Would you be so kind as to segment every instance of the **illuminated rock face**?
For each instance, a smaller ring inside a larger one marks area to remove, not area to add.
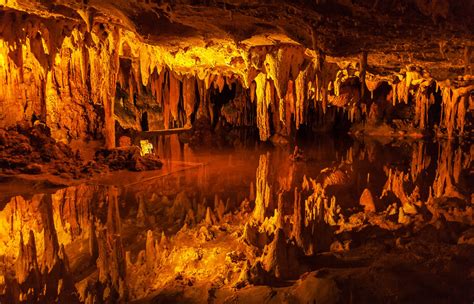
[[[348,5],[338,1],[320,1],[315,4],[303,3],[293,8],[277,2],[266,8],[252,1],[245,8],[237,2],[230,4],[229,10],[213,6],[205,7],[184,2],[174,5],[143,2],[107,4],[108,0],[81,5],[68,1],[60,1],[63,9],[33,1],[28,3],[8,1],[3,3],[0,33],[0,78],[2,82],[0,93],[0,127],[5,128],[23,120],[30,122],[37,119],[45,122],[52,130],[53,138],[66,142],[78,138],[104,138],[108,148],[115,146],[115,119],[122,128],[140,130],[165,129],[192,125],[193,120],[205,115],[214,124],[222,117],[234,126],[252,125],[258,127],[260,140],[266,140],[275,134],[289,136],[303,125],[316,129],[336,120],[334,108],[344,109],[344,118],[357,125],[364,121],[392,120],[398,115],[376,114],[382,111],[392,112],[402,104],[408,104],[413,111],[408,130],[430,130],[435,124],[448,138],[465,134],[474,85],[472,77],[472,33],[464,30],[474,23],[468,13],[473,4],[450,1],[429,5],[420,0],[396,5],[376,3],[371,9],[375,15],[380,9],[391,22],[381,21],[378,26],[368,25],[364,14],[370,9],[362,4]],[[254,13],[274,5],[285,7],[276,28],[267,23],[270,17],[264,14],[257,18]],[[225,86],[237,93],[230,100],[238,113],[231,115],[230,106],[217,105],[215,94],[222,94]],[[416,17],[428,25],[420,30],[423,38],[402,21],[411,14]],[[385,26],[390,33],[393,26],[398,36],[391,42],[381,42],[375,28]],[[230,27],[236,21],[242,28],[242,37],[222,30]],[[330,12],[331,8],[362,16],[343,19],[340,14]],[[400,42],[408,46],[408,50],[398,51],[399,60],[388,54],[397,49]],[[307,11],[308,21],[299,20],[299,9]],[[206,24],[197,16],[208,9]],[[160,31],[152,29],[153,21],[161,25]],[[449,24],[439,30],[438,22]],[[250,114],[237,110],[248,107]],[[455,17],[464,17],[465,26]],[[148,15],[149,10],[155,10],[156,16]],[[220,14],[224,16],[220,21],[215,16]],[[349,21],[350,26],[339,28]],[[261,35],[266,29],[268,38]],[[443,37],[451,37],[448,43]],[[460,9],[465,4],[465,13]]]

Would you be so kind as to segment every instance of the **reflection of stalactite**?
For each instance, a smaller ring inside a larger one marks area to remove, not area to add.
[[[304,246],[303,243],[303,238],[304,216],[304,208],[302,208],[301,199],[301,192],[297,190],[299,189],[295,187],[294,192],[294,200],[293,221],[292,234],[295,240],[297,245],[302,248]]]
[[[59,244],[56,231],[54,224],[53,217],[52,204],[51,195],[44,195],[42,200],[41,205],[43,209],[41,213],[43,226],[44,240],[44,249],[43,262],[43,266],[46,267],[46,271],[50,271],[56,263],[56,259],[59,251]]]
[[[35,240],[33,232],[30,230],[28,243],[25,245],[23,241],[23,237],[21,234],[19,253],[15,265],[15,274],[17,281],[20,285],[21,294],[26,294],[27,297],[23,296],[24,300],[33,302],[33,301],[37,300],[41,292],[41,282],[37,258],[37,254]]]
[[[260,158],[256,176],[256,191],[255,208],[253,212],[253,217],[258,221],[263,222],[265,218],[265,211],[268,206],[270,202],[271,196],[271,189],[269,185],[267,180],[269,172],[269,155],[261,154]]]
[[[42,240],[44,249],[42,254],[41,263],[38,263],[38,258],[35,233],[31,230],[29,232],[29,239],[27,245],[24,245],[23,239],[23,235],[20,231],[20,236],[19,253],[16,262],[15,273],[21,293],[15,296],[19,296],[21,301],[40,302],[54,302],[58,301],[63,302],[77,301],[75,293],[75,288],[69,270],[69,262],[64,250],[64,246],[59,244],[55,226],[51,195],[44,194],[38,202],[37,210],[40,214],[43,231],[43,236]]]
[[[454,148],[453,144],[449,142],[443,145],[439,144],[439,154],[437,164],[436,176],[433,184],[433,188],[435,197],[440,197],[444,196],[451,197],[457,197],[463,199],[465,198],[458,190],[456,185],[459,180],[461,170],[464,165],[461,147]]]
[[[330,200],[326,195],[322,185],[311,179],[307,180],[305,176],[303,183],[301,192],[295,189],[294,202],[293,226],[292,235],[295,239],[297,245],[304,250],[306,254],[310,255],[321,251],[328,250],[332,241],[333,229],[338,220],[340,209],[337,205],[334,196]],[[307,193],[311,189],[312,193],[303,201],[302,194]]]
[[[431,158],[426,152],[426,147],[425,142],[421,141],[420,141],[413,144],[413,148],[411,162],[411,170],[410,170],[412,181],[416,181],[418,177],[423,171],[427,169],[431,162]]]
[[[404,213],[413,214],[417,213],[416,207],[415,207],[414,203],[411,198],[407,193],[405,188],[405,184],[409,182],[409,174],[390,168],[388,171],[388,177],[386,182],[383,188],[382,197],[385,197],[390,191],[392,193],[400,200]]]
[[[126,269],[125,252],[122,244],[121,233],[121,222],[118,203],[118,189],[114,187],[110,187],[108,190],[108,203],[107,222],[105,228],[99,229],[99,237],[97,265],[99,276],[99,281],[105,286],[109,287],[112,290],[108,296],[110,300],[115,301],[119,299],[126,299],[127,295],[126,279]]]

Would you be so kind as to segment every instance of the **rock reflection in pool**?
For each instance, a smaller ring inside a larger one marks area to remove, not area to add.
[[[90,303],[140,300],[146,301],[217,302],[293,302],[319,301],[335,303],[351,298],[360,301],[388,302],[392,294],[397,294],[400,301],[429,301],[437,299],[459,302],[472,296],[473,249],[466,244],[473,244],[472,169],[471,146],[447,142],[399,141],[383,144],[374,141],[343,143],[325,138],[300,148],[301,158],[291,159],[291,147],[278,149],[244,148],[236,150],[194,152],[179,144],[174,134],[156,146],[165,157],[164,170],[157,173],[117,173],[101,181],[60,189],[55,192],[11,196],[0,212],[0,254],[2,258],[1,301],[86,302]],[[166,148],[182,153],[166,153]]]

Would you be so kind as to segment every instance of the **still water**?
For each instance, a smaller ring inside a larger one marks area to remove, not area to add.
[[[95,263],[90,263],[91,247],[91,236],[97,228],[113,221],[118,223],[121,240],[125,251],[134,259],[146,245],[146,231],[151,229],[170,238],[185,225],[191,226],[204,217],[207,207],[213,209],[223,203],[227,212],[236,212],[244,200],[255,198],[256,173],[263,154],[270,162],[267,181],[275,195],[284,191],[287,203],[291,205],[292,189],[299,187],[305,178],[312,178],[321,183],[328,183],[327,192],[334,197],[345,215],[360,209],[359,199],[365,188],[369,189],[383,209],[401,198],[394,195],[383,195],[389,174],[402,173],[405,192],[417,195],[420,201],[425,201],[430,197],[451,197],[450,203],[472,204],[473,173],[472,168],[472,153],[474,145],[431,141],[387,141],[343,139],[339,140],[329,137],[320,137],[300,146],[299,160],[291,160],[294,146],[280,147],[256,146],[222,149],[205,149],[193,150],[188,145],[180,143],[177,135],[168,135],[152,139],[156,152],[164,162],[162,170],[136,173],[126,172],[114,172],[79,185],[37,193],[29,189],[22,189],[21,184],[7,196],[3,195],[0,213],[0,265],[2,273],[14,277],[15,261],[19,253],[22,237],[25,242],[31,231],[35,237],[38,260],[42,260],[48,245],[45,229],[56,238],[59,246],[63,246],[69,261],[70,270],[76,283],[95,272]],[[188,215],[189,209],[193,209],[193,222]],[[337,176],[333,180],[327,176]]]

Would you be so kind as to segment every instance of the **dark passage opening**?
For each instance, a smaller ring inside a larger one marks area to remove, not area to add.
[[[142,131],[149,131],[148,118],[148,114],[147,112],[143,112],[142,114],[141,121],[141,127]]]

